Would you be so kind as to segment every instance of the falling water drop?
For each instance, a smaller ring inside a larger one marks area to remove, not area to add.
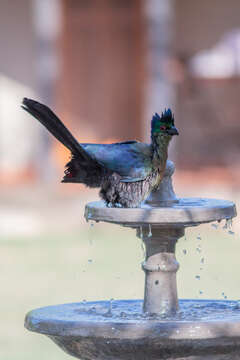
[[[224,299],[227,299],[228,298],[226,294],[223,292],[222,291],[222,295]]]
[[[186,255],[187,254],[187,250],[185,249],[183,249],[183,254]]]
[[[197,240],[202,240],[201,235],[200,237],[200,233],[199,235],[198,233]]]
[[[199,294],[202,295],[203,293],[203,291],[199,290]]]
[[[89,234],[89,244],[92,245],[93,245],[93,234],[91,231]],[[94,226],[94,222],[92,220],[90,223],[90,229],[92,230]]]
[[[143,228],[144,227],[140,226],[140,238],[143,239]]]
[[[196,249],[197,252],[201,253],[202,250],[200,245],[198,245],[198,247]]]
[[[92,259],[88,259],[88,263],[92,263],[94,261]]]
[[[226,219],[225,224],[223,227],[224,230],[229,229],[227,230],[231,230],[232,226],[232,219],[230,218],[228,219]]]
[[[144,260],[146,257],[146,249],[143,241],[141,242],[141,246],[143,257]]]
[[[152,231],[151,224],[149,224],[149,229],[148,236],[149,238],[152,237]]]
[[[197,275],[194,277],[198,280],[200,280],[200,276],[198,275]]]
[[[203,264],[204,264],[205,260],[204,258],[201,258],[200,263]]]

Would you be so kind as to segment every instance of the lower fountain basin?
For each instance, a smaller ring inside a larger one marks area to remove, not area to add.
[[[152,316],[142,313],[142,301],[136,300],[123,300],[110,303],[105,301],[82,303],[78,303],[50,306],[34,310],[27,314],[25,321],[25,326],[28,330],[47,335],[67,353],[83,360],[98,359],[96,360],[133,359],[143,360],[152,359],[187,359],[191,360],[206,359],[239,359],[240,343],[240,305],[237,301],[180,300],[180,310],[174,317]]]

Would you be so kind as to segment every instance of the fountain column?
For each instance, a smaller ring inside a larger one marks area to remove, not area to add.
[[[150,235],[148,226],[141,229],[137,229],[137,236],[142,238],[146,247],[146,258],[142,266],[142,267],[145,272],[145,287],[143,311],[150,314],[163,314],[170,315],[175,313],[178,308],[177,286],[176,279],[176,273],[179,267],[179,265],[175,257],[175,246],[178,239],[184,235],[184,227],[174,228],[167,227],[155,228],[153,227]]]

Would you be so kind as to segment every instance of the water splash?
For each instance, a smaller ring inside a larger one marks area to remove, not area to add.
[[[127,313],[123,311],[120,313],[120,317],[122,318],[126,318],[127,317]]]
[[[223,292],[222,292],[221,296],[222,295],[224,299],[227,299],[228,298],[226,294]]]
[[[168,320],[180,321],[185,320],[211,320],[222,319],[223,313],[225,318],[229,319],[230,321],[235,320],[240,321],[240,301],[226,300],[226,296],[224,292],[223,295],[224,299],[220,300],[179,300],[179,311],[174,315],[166,316],[166,314],[153,315],[142,312],[143,302],[138,300],[115,300],[113,305],[114,311],[110,313],[109,310],[109,302],[92,302],[83,304],[79,307],[73,309],[74,313],[85,321],[92,321],[96,322],[96,320],[108,322],[113,326],[112,322],[113,320],[120,323],[127,321],[132,320],[140,324],[147,319],[152,320],[158,319],[163,321]],[[204,293],[203,289],[198,289],[198,296],[202,297]],[[65,304],[67,310],[70,304]],[[116,331],[116,327],[112,330]]]
[[[109,307],[108,312],[112,315],[113,302],[114,300],[112,297],[109,301]]]
[[[148,238],[152,237],[152,228],[150,223],[149,226]]]
[[[111,298],[108,303],[108,307],[107,311],[103,314],[103,316],[109,318],[109,317],[113,317],[112,306],[113,308],[113,303],[114,299],[112,298]]]

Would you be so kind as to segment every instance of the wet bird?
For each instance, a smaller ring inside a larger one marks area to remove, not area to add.
[[[32,115],[49,130],[51,134],[70,150],[71,154],[71,160],[67,163],[62,183],[81,183],[93,188],[100,187],[100,197],[105,201],[108,206],[116,207],[120,206],[130,208],[138,207],[149,195],[151,191],[157,188],[162,180],[168,155],[168,146],[170,141],[174,135],[178,135],[178,131],[174,124],[174,117],[170,109],[164,111],[160,117],[157,113],[152,117],[151,126],[151,143],[148,144],[136,141],[129,141],[110,144],[79,143],[49,107],[31,99],[24,98],[22,108]]]

